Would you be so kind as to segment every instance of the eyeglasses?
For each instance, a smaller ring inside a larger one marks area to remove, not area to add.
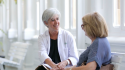
[[[84,25],[83,23],[81,26],[82,30],[84,26]]]

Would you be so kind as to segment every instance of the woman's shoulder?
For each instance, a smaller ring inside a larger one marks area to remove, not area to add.
[[[104,41],[108,39],[105,37],[101,37],[103,38],[98,37],[99,40]]]
[[[75,40],[75,38],[69,31],[62,29],[59,31],[61,32],[60,35],[62,37],[66,40],[68,41]]]
[[[108,39],[105,37],[101,38],[98,38],[100,44],[101,43],[109,43]]]
[[[44,31],[46,32],[40,34],[38,38],[42,38],[43,37],[44,38],[48,36],[49,34],[48,30]]]
[[[64,33],[71,33],[69,31],[61,28],[60,27],[59,32]]]
[[[108,45],[109,43],[109,42],[106,37],[101,38],[99,37],[97,38],[96,38],[94,42],[93,41],[92,45]]]
[[[106,43],[108,43],[108,41],[106,37],[100,38],[101,37],[97,37],[94,41],[93,44]]]

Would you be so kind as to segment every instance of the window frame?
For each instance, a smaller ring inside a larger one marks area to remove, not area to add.
[[[113,24],[118,22],[114,21],[117,19],[116,12],[117,14],[117,7],[114,6],[116,6],[115,2],[118,0],[114,0],[112,1],[113,3],[113,7],[112,5],[113,10],[112,13],[113,11],[112,17],[113,21],[112,24],[111,24],[107,27],[111,27],[109,29],[109,36],[125,36],[125,31],[124,33],[125,29],[125,25],[124,27],[125,22],[124,17],[125,19],[125,12],[124,14],[125,8],[125,4],[124,6],[125,1],[121,0],[120,1],[120,19],[121,17],[120,22],[120,26],[118,26],[114,27]],[[115,18],[115,16],[116,16],[116,17]]]
[[[76,35],[76,28],[73,28],[73,7],[72,9],[73,5],[73,0],[69,0],[69,7],[68,5],[69,9],[68,15],[69,14],[68,16],[69,20],[68,22],[67,19],[65,19],[65,26],[64,25],[65,30],[67,30],[71,32],[75,37]],[[69,22],[68,28],[67,29],[66,24]],[[65,18],[68,17],[66,15],[66,11],[65,12]],[[65,11],[67,6],[65,4]],[[64,0],[66,1],[68,0]],[[75,21],[75,23],[76,23],[76,22]]]

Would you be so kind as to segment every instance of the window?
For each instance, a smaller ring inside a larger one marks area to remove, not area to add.
[[[125,29],[125,0],[112,0],[110,5],[110,2],[108,5],[112,7],[107,8],[112,11],[109,11],[106,13],[111,12],[107,15],[109,15],[108,18],[109,16],[108,20],[109,28],[109,32],[110,36],[125,36],[125,31],[124,33]]]
[[[117,20],[117,24],[119,27],[121,22],[119,21],[121,20],[120,17],[121,19],[120,12],[120,0],[117,0],[117,14],[118,18],[117,16],[118,22]]]
[[[114,0],[114,20],[113,27],[116,27],[114,28],[121,26],[121,15],[120,10],[121,12],[120,5],[120,0]]]
[[[76,30],[75,32],[76,28],[76,0],[65,0],[65,29],[69,30],[74,36],[76,34]]]
[[[65,29],[69,29],[69,0],[65,0]]]
[[[37,1],[36,5],[37,3],[37,30],[39,30],[39,1]]]
[[[65,29],[76,29],[76,0],[65,0]]]
[[[73,0],[73,20],[72,18],[73,22],[72,28],[75,29],[76,29],[76,0]]]
[[[125,30],[125,1],[123,0],[114,0],[114,18],[113,16],[114,20],[113,27],[114,29],[112,30],[116,31],[116,30],[120,32],[123,32],[121,31]]]

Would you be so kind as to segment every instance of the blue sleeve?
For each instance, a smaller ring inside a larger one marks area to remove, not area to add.
[[[98,52],[98,46],[99,48],[98,41],[97,39],[96,41],[94,41],[90,48],[90,50],[88,54],[88,58],[87,63],[94,61],[97,63],[97,67],[101,68],[100,67],[102,66],[103,54],[104,53]],[[102,55],[102,56],[101,57],[101,55]]]
[[[102,64],[106,64],[105,65],[110,63],[110,59],[111,57],[110,52],[111,54],[110,50],[109,46],[110,47],[106,39],[104,38],[100,38],[102,39],[98,39],[94,42],[93,43],[90,48],[90,50],[88,54],[88,58],[87,63],[94,61],[97,63],[97,67],[101,68]]]
[[[89,55],[88,53],[88,58],[87,63],[94,61],[97,63],[97,67],[101,68],[100,67],[102,66],[102,62],[98,59],[102,59],[101,58],[100,56],[99,58],[96,50],[90,50]],[[101,53],[100,52],[100,54],[101,54]]]

